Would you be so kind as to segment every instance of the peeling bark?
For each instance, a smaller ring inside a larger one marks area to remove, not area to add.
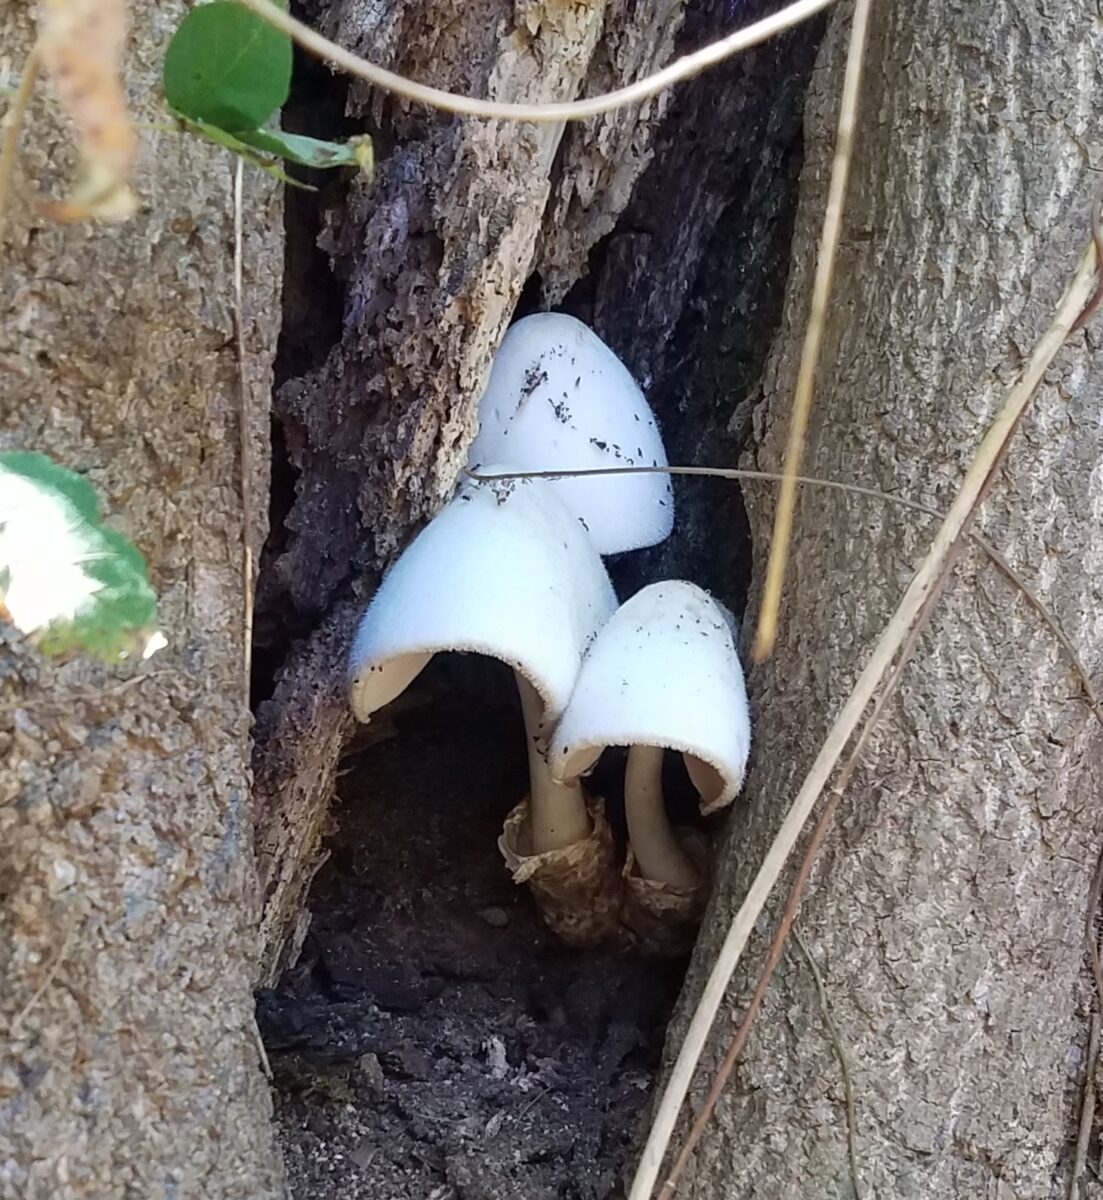
[[[115,670],[84,661],[49,663],[6,635],[0,653],[0,1013],[0,1196],[27,1200],[179,1196],[258,1200],[283,1194],[269,1123],[270,1100],[259,1066],[251,992],[256,960],[251,925],[256,906],[248,796],[248,708],[242,680],[242,532],[238,453],[238,377],[232,315],[232,159],[195,139],[143,131],[136,184],[144,209],[125,225],[56,226],[36,215],[33,192],[62,195],[76,157],[71,130],[41,87],[24,126],[20,169],[0,264],[0,443],[44,452],[93,481],[111,516],[147,555],[169,646],[147,665]],[[267,491],[267,414],[282,254],[278,194],[263,174],[245,171],[245,333],[258,497]],[[164,42],[186,6],[138,2],[126,66],[131,108],[142,123],[164,120],[157,93]],[[0,40],[18,65],[33,43],[30,6],[5,9]]]
[[[800,926],[819,965],[855,1083],[860,1171],[866,1194],[889,1197],[1062,1197],[1085,1043],[1082,927],[1099,834],[1100,738],[1065,656],[1022,598],[976,551],[967,552],[852,785],[801,909]],[[980,437],[1053,309],[1084,244],[1101,143],[1095,113],[1103,51],[1099,20],[1082,5],[1043,11],[1016,1],[981,7],[930,0],[875,8],[856,159],[806,465],[808,474],[862,483],[945,509]],[[751,677],[757,736],[748,807],[731,822],[728,854],[685,995],[692,1000],[775,827],[930,536],[932,525],[886,504],[804,489],[777,654]],[[799,955],[782,963],[738,1069],[679,1194],[704,1198],[849,1196],[842,1080],[808,968]],[[1097,677],[1103,642],[1099,332],[1093,328],[1063,350],[1015,441],[979,524],[1060,621]],[[847,29],[840,13],[823,48],[807,112],[807,151],[786,315],[755,417],[759,448],[753,464],[775,470],[780,461],[827,183]],[[776,901],[733,988],[720,1031],[744,1009],[779,909]],[[759,577],[769,542],[771,495],[747,490]]]

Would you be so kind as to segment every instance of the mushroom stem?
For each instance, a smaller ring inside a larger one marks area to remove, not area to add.
[[[541,730],[545,703],[525,677],[516,673],[524,720],[530,777],[532,854],[540,854],[564,848],[588,837],[591,832],[591,825],[580,783],[562,784],[553,779],[547,760]]]
[[[634,745],[629,747],[625,778],[625,807],[630,843],[641,873],[645,878],[688,891],[697,887],[700,882],[699,874],[676,839],[665,809],[661,777],[664,750],[660,746]]]

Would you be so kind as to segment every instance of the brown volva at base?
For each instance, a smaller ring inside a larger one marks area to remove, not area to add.
[[[624,888],[621,919],[639,950],[646,954],[664,957],[680,956],[692,949],[707,897],[707,842],[698,831],[678,828],[676,835],[683,848],[700,873],[700,883],[694,889],[683,889],[645,878],[638,874],[635,859],[630,846],[623,870]]]
[[[530,853],[529,801],[527,797],[506,817],[498,846],[515,883],[528,885],[546,925],[563,941],[573,946],[588,947],[626,941],[619,920],[622,902],[623,884],[616,860],[613,838],[600,798],[587,798],[587,808],[593,825],[589,836],[564,848],[539,854]]]

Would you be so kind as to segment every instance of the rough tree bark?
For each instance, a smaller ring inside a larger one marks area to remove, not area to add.
[[[22,1019],[0,1065],[0,1195],[265,1197],[279,1190],[251,1033],[247,787],[238,615],[240,534],[229,291],[229,172],[222,157],[162,139],[138,181],[151,206],[123,229],[64,231],[36,224],[24,195],[11,230],[0,335],[5,442],[41,448],[91,475],[149,556],[173,644],[151,677],[124,688],[96,667],[46,664],[12,646],[3,662],[3,1014]],[[487,360],[528,279],[587,313],[649,383],[679,460],[730,459],[747,419],[742,392],[759,367],[774,306],[755,307],[788,229],[788,208],[770,188],[795,168],[786,125],[809,34],[683,89],[672,109],[658,103],[566,132],[444,119],[353,89],[350,112],[382,136],[380,177],[328,218],[324,238],[345,303],[335,344],[276,397],[297,495],[269,555],[262,609],[307,636],[286,659],[260,723],[258,816],[265,888],[264,971],[273,974],[301,919],[347,724],[339,678],[346,637],[365,588],[455,478]],[[971,557],[963,567],[868,758],[805,908],[804,922],[856,1080],[862,1177],[878,1196],[1045,1196],[1057,1185],[1083,1032],[1080,929],[1096,834],[1097,744],[1061,653],[1004,581]],[[984,423],[1053,304],[1085,229],[1103,34],[1083,6],[1048,15],[1020,0],[987,7],[926,0],[877,10],[859,152],[808,469],[944,504]],[[754,678],[759,743],[747,814],[737,821],[687,994],[691,996],[785,802],[923,544],[924,529],[888,508],[811,492],[804,497],[781,649]],[[309,14],[351,46],[426,81],[501,98],[561,97],[631,79],[668,58],[683,15],[680,4],[348,3]],[[841,1084],[808,971],[785,967],[685,1193],[703,1197],[847,1195]],[[1097,667],[1101,625],[1097,404],[1090,331],[1054,369],[987,509],[984,523]],[[841,70],[837,19],[813,87],[792,283],[757,422],[760,466],[776,466],[805,310]],[[268,190],[251,175],[249,332],[256,416],[274,337],[277,219]],[[686,570],[727,592],[738,572],[714,551],[725,510],[694,492],[682,509],[683,536],[637,569]],[[160,39],[177,10],[136,4],[132,85],[149,98]],[[65,139],[35,112],[27,175],[52,187]],[[707,248],[716,262],[703,311],[683,311]],[[7,15],[4,46],[25,51],[31,37],[25,9]],[[749,494],[758,560],[768,539],[769,503]],[[732,6],[704,4],[698,35],[719,32]],[[734,1000],[754,983],[751,959]]]
[[[819,966],[854,1080],[859,1168],[867,1196],[1045,1198],[1065,1194],[1068,1142],[1083,1075],[1085,1037],[1082,927],[1099,834],[1100,738],[1066,658],[1026,603],[978,553],[967,553],[855,780],[801,910],[800,928]],[[1103,142],[1096,117],[1103,78],[1103,31],[1091,6],[1040,7],[1015,0],[984,6],[924,0],[875,7],[857,155],[807,465],[809,474],[859,482],[945,508],[1006,387],[1046,323],[1084,244]],[[778,653],[751,677],[758,731],[748,813],[732,822],[726,862],[686,992],[688,1005],[780,817],[930,535],[930,525],[889,506],[809,489],[803,493]],[[715,1197],[850,1197],[842,1081],[808,966],[799,953],[783,965],[681,1195]],[[981,526],[1061,622],[1096,678],[1103,663],[1100,333],[1079,334],[1051,370],[985,508]],[[840,11],[822,49],[807,112],[807,155],[785,318],[756,415],[758,467],[778,467],[826,188],[847,24]],[[759,575],[768,545],[772,505],[764,492],[748,491]],[[740,1014],[763,958],[764,935],[737,976],[729,1013]]]
[[[0,443],[45,452],[95,483],[113,518],[147,555],[169,646],[145,666],[115,671],[83,661],[49,663],[6,637],[0,663],[0,996],[0,1195],[11,1200],[108,1200],[126,1197],[261,1200],[283,1194],[253,1020],[255,884],[249,802],[247,698],[242,677],[242,526],[238,462],[238,369],[233,332],[232,162],[225,154],[178,135],[144,132],[136,186],[145,203],[139,215],[122,226],[58,227],[35,214],[34,193],[62,195],[76,162],[71,131],[41,86],[24,128],[21,169],[0,260]],[[249,169],[245,177],[245,335],[258,497],[267,490],[267,411],[282,259],[280,204],[270,180]],[[163,121],[157,94],[163,45],[186,4],[134,3],[126,79],[137,120]],[[0,23],[6,66],[18,70],[33,41],[32,6],[7,5]]]

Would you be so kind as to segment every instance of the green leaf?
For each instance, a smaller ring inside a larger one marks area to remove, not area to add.
[[[235,0],[217,0],[190,10],[167,47],[163,71],[165,97],[170,107],[189,120],[206,122],[230,133],[261,128],[288,97],[292,66],[291,39]]]
[[[279,157],[302,166],[317,168],[328,168],[350,166],[370,171],[372,163],[371,143],[369,138],[357,138],[345,143],[336,143],[288,133],[278,130],[258,129],[247,132],[240,131],[235,135],[238,140],[259,151]]]
[[[0,453],[0,599],[7,619],[48,653],[82,651],[110,661],[136,654],[148,654],[165,642],[154,630],[156,601],[141,554],[126,538],[101,524],[96,493],[84,478],[35,453]]]
[[[318,189],[299,181],[288,175],[273,162],[260,157],[236,135],[232,135],[216,126],[200,121],[190,121],[181,117],[182,122],[186,130],[203,137],[239,155],[246,161],[281,182],[303,190],[315,191]]]

